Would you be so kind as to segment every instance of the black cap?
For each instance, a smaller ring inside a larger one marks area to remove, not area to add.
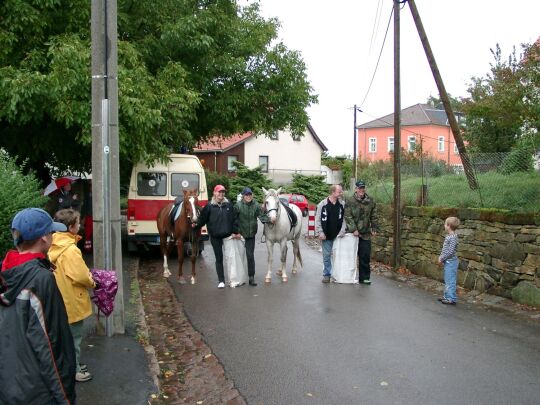
[[[245,187],[242,191],[241,195],[247,195],[252,194],[252,192],[251,188],[247,187]]]
[[[365,183],[361,180],[357,180],[355,184],[356,188],[364,188],[366,187]]]

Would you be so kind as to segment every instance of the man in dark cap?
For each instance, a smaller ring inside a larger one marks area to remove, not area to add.
[[[63,300],[53,274],[53,267],[47,258],[47,252],[52,242],[52,232],[68,230],[65,225],[53,221],[48,213],[38,208],[27,208],[17,213],[12,221],[11,230],[16,249],[9,251],[1,264],[0,281],[0,354],[2,365],[0,369],[0,404],[75,404],[75,382],[76,362],[74,345]]]
[[[255,238],[258,228],[257,220],[262,214],[261,208],[258,202],[253,199],[253,194],[251,188],[245,187],[242,191],[242,198],[235,206],[235,211],[238,218],[239,232],[245,240],[245,248],[248,266],[249,286],[257,286],[254,278],[255,274],[255,261],[254,256]]]
[[[362,180],[358,180],[355,184],[355,191],[353,195],[345,201],[345,219],[347,231],[359,237],[358,250],[359,276],[359,284],[371,284],[370,275],[371,236],[376,234],[378,227],[378,219],[375,201],[365,192],[366,186]]]

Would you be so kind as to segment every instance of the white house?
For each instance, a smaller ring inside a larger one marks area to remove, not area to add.
[[[308,175],[321,175],[321,153],[327,149],[310,124],[302,137],[293,137],[289,131],[278,131],[268,136],[249,133],[234,136],[225,139],[217,137],[196,147],[193,152],[200,158],[206,168],[213,171],[234,175],[233,161],[239,161],[251,168],[261,165],[269,177],[277,183],[291,182],[293,172]]]

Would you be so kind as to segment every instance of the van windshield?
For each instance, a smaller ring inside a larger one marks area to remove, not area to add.
[[[171,195],[176,196],[183,194],[183,190],[194,190],[198,195],[199,191],[199,175],[194,173],[172,173],[171,178]]]
[[[154,172],[139,172],[137,175],[137,194],[140,196],[166,196],[167,177],[166,173]]]

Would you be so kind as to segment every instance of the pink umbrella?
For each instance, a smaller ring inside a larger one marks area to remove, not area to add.
[[[77,176],[63,176],[52,180],[50,184],[44,189],[43,195],[46,196],[58,190],[62,187],[69,183],[71,183],[81,178]]]

